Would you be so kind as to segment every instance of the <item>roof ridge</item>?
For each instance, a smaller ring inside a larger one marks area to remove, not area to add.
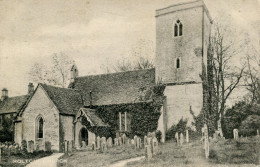
[[[116,72],[110,73],[98,74],[88,75],[76,77],[75,79],[80,78],[90,77],[99,76],[112,75],[116,74],[129,73],[139,71],[147,71],[155,69],[154,66],[153,68],[141,69],[126,71]]]
[[[79,89],[69,88],[65,88],[56,86],[50,85],[43,83],[39,83],[39,85],[43,85],[49,87],[51,87],[59,89],[63,89],[77,91],[81,91]]]

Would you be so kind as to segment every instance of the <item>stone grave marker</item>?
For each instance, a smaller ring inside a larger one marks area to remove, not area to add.
[[[233,129],[233,136],[235,140],[238,140],[239,136],[238,135],[238,129]]]
[[[73,143],[73,141],[69,141],[68,144],[68,153],[72,153]],[[50,147],[48,148],[50,152],[51,150],[51,143],[49,141],[49,145]]]
[[[183,145],[184,141],[184,136],[182,132],[180,135],[180,145]]]
[[[112,138],[110,136],[107,140],[107,145],[108,147],[112,147]]]
[[[64,153],[67,154],[68,154],[68,141],[65,140],[64,143]],[[83,141],[82,140],[82,145],[83,145]],[[83,147],[83,146],[82,146],[82,147]]]
[[[119,145],[118,140],[118,138],[114,138],[114,145],[117,146]]]
[[[140,141],[138,136],[136,139],[136,149],[139,149],[140,147]]]
[[[179,144],[179,137],[178,132],[176,132],[175,137],[177,144]]]
[[[85,149],[86,147],[86,142],[84,141],[82,141],[82,149]]]
[[[156,137],[152,139],[152,144],[153,142],[152,147],[152,151],[153,155],[156,155],[158,152],[158,141]]]
[[[100,148],[101,141],[99,140],[101,140],[99,136],[97,138],[97,142],[96,149],[99,150]]]
[[[125,132],[122,136],[122,143],[125,144],[126,144],[126,140],[127,138]]]
[[[257,135],[259,138],[259,129],[257,129]]]
[[[94,151],[96,150],[96,145],[94,141],[91,143],[91,150]]]
[[[144,146],[148,144],[147,141],[147,136],[145,134],[144,139]]]
[[[122,138],[120,137],[118,138],[119,144],[119,146],[122,146]]]
[[[131,144],[134,145],[135,144],[134,139],[131,139]]]
[[[152,157],[151,145],[149,144],[145,146],[145,154],[146,160],[148,160],[149,161]]]
[[[204,124],[204,140],[205,138],[204,142],[204,146],[206,159],[208,159],[209,155],[209,139],[208,132],[208,128],[206,124]]]
[[[186,133],[186,143],[189,143],[189,130],[187,128]]]
[[[137,150],[137,136],[135,134],[134,139],[135,150],[136,148]]]

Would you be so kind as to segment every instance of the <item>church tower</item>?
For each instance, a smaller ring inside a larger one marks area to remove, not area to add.
[[[199,113],[202,107],[203,97],[202,82],[200,76],[202,73],[202,63],[207,64],[207,49],[211,27],[212,21],[209,13],[203,1],[201,0],[192,0],[194,1],[180,3],[156,10],[156,56],[155,60],[156,74],[156,79],[166,84],[165,94],[167,97],[167,129],[171,127],[172,124],[176,124],[182,118],[188,118],[189,122],[193,121],[190,113],[190,109],[197,114]]]
[[[70,71],[70,83],[74,82],[74,80],[77,76],[78,78],[78,70],[77,66],[76,66],[74,61],[73,60],[73,64]]]

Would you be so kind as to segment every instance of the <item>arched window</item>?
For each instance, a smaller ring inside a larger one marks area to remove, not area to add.
[[[176,68],[179,69],[180,67],[180,59],[178,57],[176,60]]]
[[[42,117],[40,115],[36,120],[37,125],[36,128],[37,126],[36,132],[37,138],[43,138],[43,133],[44,121]]]
[[[177,36],[182,36],[183,34],[183,25],[180,20],[177,20],[175,24],[174,25],[174,34],[175,38]]]

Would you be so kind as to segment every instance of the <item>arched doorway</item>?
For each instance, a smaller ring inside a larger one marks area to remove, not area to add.
[[[82,146],[82,141],[85,141],[86,145],[88,145],[88,132],[86,128],[82,128],[80,131],[79,136],[79,141],[81,148]]]

